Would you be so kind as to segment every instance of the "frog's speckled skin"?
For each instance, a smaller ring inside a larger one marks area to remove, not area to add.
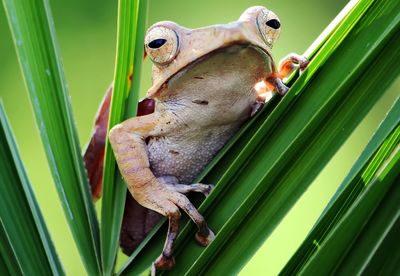
[[[202,245],[206,245],[213,240],[214,236],[202,217],[183,193],[194,191],[208,193],[212,187],[202,184],[188,185],[200,172],[244,122],[248,120],[260,104],[261,97],[255,88],[255,84],[261,81],[267,82],[282,95],[288,90],[280,80],[293,70],[293,62],[303,67],[306,63],[305,59],[296,55],[288,56],[277,71],[270,52],[273,43],[278,36],[280,24],[275,14],[262,7],[252,7],[245,11],[237,22],[191,30],[179,26],[171,22],[160,22],[151,27],[146,36],[145,47],[148,55],[153,61],[153,85],[147,93],[147,98],[155,100],[155,111],[148,115],[132,118],[114,127],[109,136],[120,170],[131,194],[138,203],[169,218],[169,227],[167,239],[163,252],[154,264],[157,269],[169,269],[173,267],[172,247],[179,228],[180,209],[184,210],[200,228],[195,238]],[[274,21],[274,28],[265,23]]]

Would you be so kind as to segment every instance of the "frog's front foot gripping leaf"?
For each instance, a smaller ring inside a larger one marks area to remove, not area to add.
[[[267,79],[265,81],[268,86],[264,89],[260,89],[257,100],[252,107],[251,117],[253,117],[256,113],[262,109],[266,100],[264,92],[272,90],[276,91],[279,95],[284,96],[288,92],[289,88],[284,84],[284,80],[292,73],[298,68],[301,75],[308,65],[309,61],[307,57],[293,53],[290,53],[279,62],[278,71],[277,73],[273,74]]]
[[[299,55],[294,53],[290,53],[279,62],[278,70],[278,74],[272,76],[268,81],[277,91],[280,95],[284,96],[289,89],[282,81],[287,77],[294,71],[299,67],[300,75],[304,71],[309,63],[309,60],[304,56]]]

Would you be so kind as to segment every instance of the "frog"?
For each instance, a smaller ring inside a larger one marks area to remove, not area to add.
[[[152,86],[148,89],[145,99],[139,103],[138,116],[126,120],[112,127],[108,135],[119,169],[128,189],[127,201],[135,211],[129,211],[126,204],[124,223],[121,233],[121,247],[127,247],[129,252],[134,251],[129,246],[129,234],[136,244],[142,239],[162,216],[168,218],[168,227],[166,240],[160,256],[153,262],[154,270],[168,270],[174,267],[173,245],[178,235],[181,211],[185,212],[197,226],[195,238],[199,245],[208,246],[216,236],[207,224],[205,219],[187,197],[189,192],[199,192],[207,196],[213,189],[213,184],[193,183],[195,179],[234,134],[260,110],[267,99],[268,92],[283,96],[290,90],[284,83],[284,79],[297,69],[304,72],[309,62],[305,56],[290,53],[277,65],[273,59],[271,50],[280,33],[281,25],[278,15],[262,6],[254,6],[245,10],[236,22],[193,29],[185,28],[172,21],[162,21],[154,24],[147,31],[144,41],[145,55],[152,60]],[[104,148],[106,121],[112,88],[110,89],[98,114],[99,125],[97,139],[91,141],[85,158],[86,166],[97,167],[90,163],[92,159],[104,155],[94,156],[92,152],[98,152],[95,148]],[[94,182],[99,183],[99,177],[95,177]]]

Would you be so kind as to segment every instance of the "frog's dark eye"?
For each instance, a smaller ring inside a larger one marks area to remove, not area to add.
[[[259,10],[259,12],[257,16],[257,25],[260,33],[265,43],[271,48],[272,48],[274,43],[277,39],[279,37],[280,29],[281,25],[279,19],[273,12],[268,10],[265,8]]]
[[[177,54],[179,44],[178,37],[175,31],[168,27],[162,26],[154,26],[149,29],[146,35],[145,40],[145,49],[147,54],[153,62],[159,65],[163,65],[167,64],[173,60]]]
[[[266,23],[266,25],[274,29],[279,29],[280,27],[280,22],[276,19],[270,19],[272,20],[268,20]]]
[[[149,43],[148,42],[148,47],[153,49],[157,49],[164,45],[167,41],[166,39],[156,39],[154,40]]]

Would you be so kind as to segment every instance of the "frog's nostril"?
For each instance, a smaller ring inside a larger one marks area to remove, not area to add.
[[[148,42],[148,47],[152,49],[157,49],[164,45],[165,44],[167,40],[165,39],[156,39],[154,40],[149,43]]]
[[[272,20],[268,20],[266,23],[266,25],[274,29],[276,29],[280,28],[280,23],[279,21],[275,19],[270,19]]]

